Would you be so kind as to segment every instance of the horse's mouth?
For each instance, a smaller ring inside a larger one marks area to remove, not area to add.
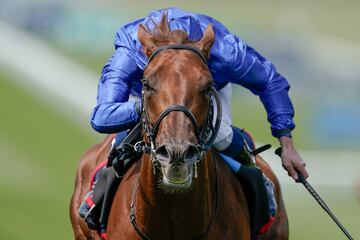
[[[192,166],[188,165],[184,165],[180,166],[176,165],[162,165],[161,168],[161,176],[159,179],[159,185],[158,185],[160,189],[164,190],[165,193],[173,194],[174,193],[182,193],[186,192],[191,189],[191,187],[193,183],[193,171]]]
[[[190,174],[184,179],[172,179],[168,178],[164,173],[163,175],[163,181],[164,185],[168,186],[169,187],[176,188],[180,188],[184,189],[185,188],[189,188],[191,186],[192,182],[192,175]]]

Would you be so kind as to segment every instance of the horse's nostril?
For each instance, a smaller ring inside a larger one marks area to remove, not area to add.
[[[187,163],[195,161],[199,156],[200,152],[197,146],[192,144],[188,145],[187,144],[171,145],[166,145],[164,144],[155,149],[155,153],[157,157],[158,160],[165,162],[170,161],[169,163],[182,163],[187,162]]]
[[[200,153],[200,152],[197,146],[191,144],[186,151],[185,155],[185,159],[188,160],[192,160],[198,157]]]
[[[162,145],[158,147],[155,151],[157,156],[161,159],[167,159],[171,156],[170,155],[165,145]]]

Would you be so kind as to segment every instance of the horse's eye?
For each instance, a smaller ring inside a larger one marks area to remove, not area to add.
[[[213,85],[212,84],[208,84],[208,85],[204,87],[201,91],[203,94],[208,94],[211,90]]]
[[[145,79],[142,80],[143,88],[144,90],[149,91],[154,89],[150,86],[149,80]]]

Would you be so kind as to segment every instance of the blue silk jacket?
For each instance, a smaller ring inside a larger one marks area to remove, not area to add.
[[[245,43],[237,36],[231,33],[219,22],[211,17],[200,14],[189,12],[176,8],[171,8],[164,10],[153,11],[146,17],[121,26],[116,35],[115,42],[115,51],[113,55],[103,68],[98,88],[97,104],[91,115],[91,125],[97,131],[103,133],[113,133],[122,131],[136,124],[141,116],[135,111],[135,102],[128,101],[129,95],[141,96],[141,77],[148,58],[143,54],[141,45],[137,37],[137,28],[139,24],[143,24],[151,30],[154,26],[154,21],[159,22],[164,11],[168,12],[169,25],[171,30],[180,29],[187,32],[190,39],[195,41],[200,39],[205,28],[211,23],[215,32],[215,41],[211,51],[208,63],[217,89],[220,89],[229,82],[237,84],[247,88],[255,94],[259,96],[267,112],[268,120],[270,122],[273,136],[278,137],[285,135],[290,136],[290,132],[295,126],[293,121],[294,111],[288,92],[290,87],[286,79],[278,73],[274,65]]]

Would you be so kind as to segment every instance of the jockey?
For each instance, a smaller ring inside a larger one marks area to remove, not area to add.
[[[248,163],[249,153],[255,147],[249,136],[245,131],[232,126],[231,113],[231,83],[243,86],[258,96],[265,107],[273,136],[279,139],[282,149],[282,164],[288,173],[294,180],[298,180],[297,169],[307,178],[304,162],[297,152],[293,144],[291,132],[295,127],[293,119],[294,111],[288,92],[290,86],[286,79],[276,70],[275,66],[237,36],[231,33],[218,21],[205,15],[189,12],[176,8],[169,8],[165,10],[152,11],[148,16],[121,26],[116,35],[115,42],[115,51],[113,55],[103,68],[98,88],[97,104],[91,115],[91,126],[100,133],[120,133],[124,136],[124,131],[133,127],[140,121],[141,109],[141,80],[147,62],[147,58],[138,39],[137,31],[140,23],[146,26],[150,31],[154,29],[164,13],[167,12],[170,30],[181,29],[187,33],[190,40],[195,41],[201,39],[203,32],[208,25],[212,23],[215,34],[215,41],[211,50],[208,65],[210,70],[223,107],[223,114],[219,132],[213,146],[221,153],[243,163]],[[265,190],[262,174],[259,169],[243,165],[235,171],[238,179],[247,174],[260,176],[261,181],[248,183]],[[80,209],[80,216],[87,218],[90,214],[94,206],[94,202],[86,198]],[[116,145],[121,141],[122,137],[117,137]],[[92,196],[91,192],[86,196]]]

